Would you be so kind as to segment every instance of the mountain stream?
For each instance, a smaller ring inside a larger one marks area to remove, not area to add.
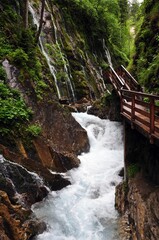
[[[44,220],[48,226],[47,231],[37,237],[37,240],[119,240],[118,225],[118,215],[114,207],[115,191],[115,187],[121,180],[118,174],[123,166],[123,129],[121,123],[116,122],[112,122],[108,120],[102,120],[97,117],[83,113],[73,113],[74,118],[78,121],[81,126],[86,129],[89,138],[90,146],[90,151],[87,153],[83,153],[79,156],[78,156],[81,161],[79,168],[73,169],[65,174],[64,177],[69,178],[72,184],[61,190],[56,192],[50,192],[49,196],[43,201],[34,205],[33,210],[37,217]]]

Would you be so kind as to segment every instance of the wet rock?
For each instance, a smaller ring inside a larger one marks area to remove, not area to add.
[[[70,181],[66,179],[65,179],[59,174],[55,174],[51,173],[51,171],[40,162],[38,161],[33,160],[29,158],[21,157],[21,155],[19,155],[10,151],[5,147],[2,145],[0,145],[0,149],[6,159],[8,159],[13,162],[16,162],[24,167],[29,171],[37,173],[43,180],[45,185],[46,185],[52,190],[59,190],[64,187],[65,187],[70,184]],[[51,170],[51,165],[50,168]]]
[[[88,151],[89,147],[89,143],[86,131],[81,127],[79,123],[76,122],[76,121],[71,114],[70,111],[63,108],[57,104],[53,103],[55,104],[42,105],[41,104],[40,109],[35,108],[35,118],[34,120],[41,123],[42,131],[42,137],[43,142],[58,152],[63,152],[67,150],[68,152],[76,154],[79,154],[84,151]]]
[[[27,171],[27,170],[16,164],[10,163],[9,162],[4,160],[4,162],[0,164],[0,170],[1,174],[0,183],[0,189],[6,192],[12,201],[16,200],[15,199],[15,195],[18,194],[22,194],[21,196],[21,200],[24,204],[25,205],[30,205],[38,201],[40,201],[45,197],[47,196],[48,191],[44,186],[41,179],[35,174],[32,173],[32,174]]]
[[[29,236],[30,234],[32,238],[30,239],[34,239],[33,237],[42,233],[47,229],[46,223],[42,222],[38,220],[34,220],[32,219],[27,221],[22,225],[27,229],[27,233]]]
[[[116,94],[114,90],[113,90],[111,94],[111,95],[106,96],[102,97],[100,101],[98,100],[94,102],[92,106],[88,109],[88,114],[91,114],[100,117],[102,119],[108,119],[112,121],[121,121],[120,108],[120,100],[118,96]]]
[[[121,213],[122,218],[127,214],[128,223],[127,224],[129,228],[130,236],[132,240],[140,239],[141,240],[159,240],[159,230],[158,226],[159,218],[159,211],[158,207],[159,203],[159,187],[153,185],[141,176],[141,174],[137,174],[134,178],[130,179],[126,187],[125,184],[127,183],[122,183],[117,186],[116,195],[116,206],[117,210]],[[126,232],[126,227],[125,230]]]
[[[78,167],[80,163],[80,160],[76,157],[77,156],[73,154],[68,152],[58,153],[52,149],[50,151],[55,163],[56,169],[58,169],[58,171],[62,172],[66,172],[66,171],[71,169],[74,168]]]
[[[101,107],[101,106],[94,104],[96,105],[94,105],[88,109],[88,114],[94,115],[97,116],[102,119],[108,119],[109,107],[104,106],[106,107]]]
[[[37,220],[32,221],[31,216],[31,210],[27,209],[26,209],[19,204],[12,204],[8,196],[4,191],[0,191],[0,239],[7,240],[25,240],[29,239],[36,234],[41,232],[45,230],[46,229],[45,224]],[[33,228],[33,224],[34,222],[34,226]]]

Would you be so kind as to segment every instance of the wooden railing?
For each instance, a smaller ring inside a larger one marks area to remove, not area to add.
[[[154,137],[159,139],[159,105],[158,107],[159,101],[159,96],[144,93],[135,91],[131,91],[123,89],[121,89],[121,114],[125,117],[131,121],[131,125],[135,124],[142,127],[142,129],[148,133],[150,138]]]
[[[110,81],[113,85],[117,92],[120,97],[121,97],[121,94],[120,89],[124,88],[124,82],[112,67],[110,65],[110,71],[111,69],[109,77]]]
[[[137,91],[142,91],[140,84],[135,80],[135,79],[127,70],[122,64],[119,69],[119,74],[122,79],[124,79],[125,85],[126,86],[128,86],[126,89]]]
[[[139,84],[127,70],[121,64],[120,68],[116,69],[118,70],[116,72],[113,67],[110,66],[110,73],[109,77],[110,81],[113,85],[117,92],[120,97],[121,97],[120,89],[124,89],[137,91],[141,91],[141,88]]]
[[[109,79],[112,84],[120,97],[121,105],[121,113],[130,123],[132,127],[133,128],[137,127],[136,128],[143,133],[146,137],[150,138],[150,142],[153,143],[155,138],[159,140],[159,96],[143,93],[141,88],[139,84],[127,70],[122,66],[116,71],[110,66],[110,70]]]

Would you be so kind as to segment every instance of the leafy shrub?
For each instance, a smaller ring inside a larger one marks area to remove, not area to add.
[[[30,135],[34,137],[36,137],[40,134],[42,130],[40,126],[36,124],[35,125],[31,125],[27,128],[26,132],[27,131],[29,134]]]
[[[26,104],[25,103],[22,99],[20,95],[17,91],[9,89],[5,84],[1,83],[0,84],[0,124],[1,132],[5,133],[5,132],[9,131],[6,129],[13,129],[20,126],[20,124],[21,124],[29,120],[32,114],[31,110],[27,108]]]
[[[28,61],[28,56],[24,51],[23,49],[20,48],[16,49],[13,53],[12,51],[9,55],[9,59],[10,57],[11,62],[17,66],[21,67],[25,66]]]
[[[5,80],[6,78],[6,73],[2,66],[0,66],[0,80]]]

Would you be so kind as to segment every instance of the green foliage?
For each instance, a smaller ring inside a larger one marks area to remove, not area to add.
[[[129,165],[127,169],[128,178],[132,178],[136,176],[135,175],[139,172],[139,167],[137,163],[136,163]]]
[[[126,24],[128,17],[128,1],[126,0],[118,0],[119,5],[120,9],[120,18],[121,24],[126,25]]]
[[[9,59],[11,62],[12,63],[17,66],[19,67],[23,67],[27,65],[28,60],[28,56],[24,51],[23,49],[19,48],[17,49],[13,52],[12,52],[8,55]]]
[[[35,137],[36,137],[40,134],[41,134],[42,129],[41,128],[39,125],[36,124],[28,126],[28,128],[26,130],[27,134],[28,132],[30,136]]]
[[[1,65],[0,68],[0,80],[4,81],[6,78],[6,73],[3,67]]]
[[[154,93],[158,94],[159,92],[159,56],[158,52],[159,44],[159,39],[158,35],[159,27],[159,17],[158,13],[159,9],[159,3],[157,2],[156,1],[153,5],[152,2],[146,0],[143,4],[142,9],[144,13],[144,17],[139,31],[138,32],[136,36],[135,43],[135,51],[132,64],[130,68],[136,75],[138,77],[140,84],[144,86],[146,92]]]
[[[24,102],[21,98],[18,92],[7,87],[4,83],[0,83],[0,132],[4,134],[8,132],[10,128],[10,130],[15,128],[19,128],[21,124],[28,121],[32,114],[31,110],[27,108],[27,107]]]
[[[84,32],[88,39],[91,44],[88,45],[93,46],[98,50],[102,48],[102,39],[105,39],[110,46],[115,46],[123,51],[124,41],[125,41],[124,36],[126,32],[121,31],[121,17],[121,13],[123,13],[123,9],[120,8],[119,3],[121,1],[115,0],[59,0],[54,0],[55,3],[59,4],[63,12],[63,14],[68,25],[72,22],[76,24],[76,28],[83,33]],[[124,15],[123,18],[127,18]]]

